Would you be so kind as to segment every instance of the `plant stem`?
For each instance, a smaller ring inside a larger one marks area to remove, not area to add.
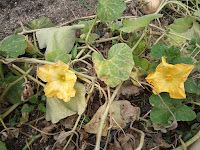
[[[196,135],[186,142],[185,145],[188,146],[190,145],[200,138],[200,130]],[[181,146],[178,147],[173,150],[182,150],[183,148],[182,144]]]
[[[8,116],[14,109],[15,111],[15,107],[16,108],[21,104],[25,102],[21,101],[13,105],[2,115],[1,116],[1,117],[3,120],[6,116],[7,118],[7,114]]]
[[[9,84],[3,92],[0,97],[0,101],[4,100],[3,99],[3,98],[11,87],[20,81],[27,75],[29,75],[27,74],[31,72],[30,71],[34,68],[32,67],[30,68],[29,69],[26,73],[25,71],[22,76],[13,82]]]
[[[63,149],[63,150],[67,150],[66,149],[70,142],[74,134],[74,132],[76,129],[81,118],[82,114],[79,114],[79,115],[73,128],[71,131],[72,131],[72,133],[69,138],[66,144]]]
[[[88,16],[84,17],[76,18],[70,21],[68,21],[60,25],[57,26],[60,27],[71,23],[78,20],[89,19],[95,18],[97,16],[95,15],[91,15],[93,16]]]
[[[30,79],[44,87],[45,87],[45,84],[44,84],[33,77],[31,75],[27,75],[28,79],[29,77]],[[25,72],[20,68],[13,64],[12,65],[13,69],[14,68],[23,74],[25,74]]]
[[[41,137],[41,134],[39,134],[37,135],[32,137],[28,143],[22,150],[26,150],[34,141]]]
[[[141,42],[145,35],[145,32],[143,32],[143,33],[139,39],[136,43],[132,48],[131,51],[132,49],[132,53],[133,52],[140,42]]]
[[[4,79],[3,66],[2,62],[0,62],[0,72],[1,80],[4,81],[5,77]]]
[[[100,144],[102,132],[105,120],[107,117],[109,110],[111,104],[117,94],[117,93],[119,90],[122,84],[121,82],[116,88],[113,94],[112,95],[112,96],[109,100],[108,98],[108,103],[104,112],[101,117],[101,119],[97,135],[96,145],[95,146],[95,150],[99,150],[100,148]]]
[[[2,116],[0,116],[0,121],[3,126],[5,130],[9,130],[8,129],[5,124],[2,118]]]

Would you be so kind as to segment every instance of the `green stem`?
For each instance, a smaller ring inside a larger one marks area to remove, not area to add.
[[[133,52],[140,42],[141,42],[145,35],[145,32],[143,32],[143,33],[139,39],[136,43],[132,48],[131,51],[132,49],[132,53]]]
[[[20,81],[27,75],[28,75],[33,68],[32,66],[31,68],[28,68],[30,69],[26,72],[24,72],[22,76],[13,82],[9,84],[3,92],[0,97],[0,101],[4,100],[3,99],[3,98],[11,87],[16,84]]]
[[[2,115],[1,116],[2,120],[3,119],[8,116],[11,112],[17,108],[20,104],[25,103],[22,101],[19,102],[13,105]]]
[[[108,115],[109,109],[112,102],[116,96],[122,84],[122,83],[118,85],[115,90],[113,94],[112,93],[112,97],[108,100],[108,105],[107,105],[105,110],[102,116],[101,115],[101,119],[97,135],[96,145],[95,146],[95,150],[99,150],[100,148],[100,144],[102,132],[105,121]]]
[[[3,66],[2,62],[0,62],[0,72],[1,80],[4,81],[5,77],[4,79]]]
[[[76,18],[70,21],[68,21],[58,26],[59,27],[66,25],[78,20],[89,19],[95,18],[97,16],[95,15],[91,15],[93,16],[88,16],[84,17]]]
[[[191,14],[189,10],[187,9],[183,3],[176,1],[167,1],[169,0],[166,1],[161,5],[160,6],[156,12],[154,13],[157,14],[162,10],[162,8],[171,3],[173,3],[179,5],[185,9],[189,15],[190,17],[191,15]]]
[[[12,62],[24,62],[33,63],[46,64],[53,65],[56,63],[43,60],[39,60],[34,58],[8,58],[1,61],[4,62],[2,63],[8,64]]]
[[[72,130],[71,129],[72,133],[69,138],[66,144],[63,149],[64,150],[66,150],[67,146],[68,146],[73,136],[76,129],[81,118],[82,114],[80,114],[77,119],[75,124]]]
[[[26,150],[34,141],[41,137],[41,134],[39,134],[37,135],[32,137],[28,143],[22,150]]]
[[[193,143],[200,138],[200,130],[197,134],[188,141],[184,144],[187,146],[187,147]],[[178,147],[173,150],[182,150],[183,148],[182,144],[181,146]]]
[[[86,37],[85,41],[86,45],[90,45],[88,43],[89,36],[93,28],[96,23],[97,19],[97,15],[96,15],[93,23]]]
[[[44,84],[33,77],[31,75],[27,75],[28,79],[29,77],[30,79],[44,87],[45,87],[45,84]],[[12,65],[13,69],[14,68],[23,74],[25,74],[25,72],[20,68],[13,64]]]

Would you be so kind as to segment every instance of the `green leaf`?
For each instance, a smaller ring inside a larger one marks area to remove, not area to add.
[[[200,10],[198,10],[194,12],[194,15],[200,17]]]
[[[13,34],[13,35],[7,37],[0,42],[0,53],[5,57],[9,56],[7,55],[14,57],[18,57],[19,55],[23,55],[25,52],[25,50],[27,46],[27,44],[25,40],[25,37],[22,35]]]
[[[178,64],[182,63],[187,64],[194,65],[194,59],[189,57],[180,57],[180,59],[174,59],[173,64]]]
[[[136,68],[137,67],[141,67],[142,69],[147,70],[149,66],[149,61],[147,59],[136,56],[133,56],[133,59],[135,63]]]
[[[140,38],[142,36],[136,33],[132,33],[134,34],[129,38],[127,43],[129,47],[133,48],[133,47],[137,42]],[[134,50],[133,53],[133,55],[141,55],[142,52],[143,54],[145,47],[146,43],[143,39],[137,46]]]
[[[104,59],[102,55],[96,52],[93,53],[92,58],[93,62],[95,65],[95,69],[97,73],[99,79],[105,82],[108,86],[115,87],[123,81],[127,80],[130,77],[131,73],[134,63],[133,59],[132,54],[131,48],[127,45],[123,43],[119,43],[112,46],[108,53],[108,60]]]
[[[60,55],[56,57],[55,61],[56,63],[59,59],[60,60],[65,63],[67,64],[71,59],[71,54],[63,53],[65,54]]]
[[[38,110],[40,110],[42,112],[46,112],[46,110],[45,106],[41,103],[38,105]]]
[[[50,19],[46,17],[43,16],[30,22],[25,26],[30,30],[38,29],[45,28],[53,27],[54,25]]]
[[[86,26],[82,29],[81,30],[82,33],[86,33],[86,35],[89,31],[94,21],[95,20],[91,20],[87,21],[81,21],[77,24],[83,24]]]
[[[195,119],[196,118],[196,114],[195,113],[192,109],[187,106],[183,104],[176,106],[176,110],[175,110],[174,114],[178,122],[179,121],[191,121]]]
[[[151,62],[150,67],[150,73],[151,73],[155,72],[156,68],[159,64],[158,62]]]
[[[30,112],[34,110],[34,106],[32,105],[27,108],[25,108],[20,112]]]
[[[72,56],[72,60],[74,60],[77,54],[77,43],[73,48],[71,52]]]
[[[124,0],[98,0],[97,13],[97,14],[99,18],[102,22],[110,22],[120,18],[121,17],[123,12],[126,8],[126,4],[125,4]]]
[[[151,21],[157,18],[160,18],[164,15],[160,14],[151,14],[149,15],[145,15],[141,17],[134,20],[123,20],[123,27],[120,29],[121,31],[130,33],[130,32],[138,30],[143,29],[149,25]]]
[[[84,25],[76,25],[72,26],[68,26],[62,27],[56,28],[58,27],[50,28],[44,28],[36,32],[36,37],[37,37],[40,49],[46,48],[47,47],[45,54],[47,54],[52,51],[57,50],[65,50],[66,53],[69,53],[73,47],[74,45],[75,39],[75,35],[76,29],[80,29],[84,28]]]
[[[186,42],[186,38],[190,39],[197,39],[198,43],[200,40],[200,26],[198,22],[197,23],[195,17],[189,16],[187,16],[183,18],[176,19],[173,24],[169,25],[168,28],[169,31],[174,34],[170,39],[170,37],[165,41],[169,43],[168,44],[172,45],[177,46],[177,47],[182,45],[182,44]],[[176,35],[177,33],[177,37]]]
[[[183,104],[182,105],[182,100],[179,100],[170,98],[169,94],[167,93],[162,93],[160,94],[162,98],[171,111],[173,112],[175,116],[177,121],[191,121],[195,119],[196,117],[196,115],[194,111],[187,106]],[[154,122],[165,126],[169,125],[173,117],[169,111],[160,99],[159,96],[153,94],[152,96],[151,94],[150,100],[149,98],[150,103],[154,106],[152,110],[150,115],[150,119]]]
[[[69,116],[76,114],[76,113],[81,114],[85,111],[86,102],[85,101],[85,86],[82,84],[78,82],[76,82],[75,87],[76,93],[75,97],[71,98],[72,99],[68,102],[64,102],[64,101],[59,99],[55,97],[49,98],[47,96],[46,113],[46,120],[49,121],[50,121],[51,119],[52,123],[56,123],[60,120]]]
[[[185,82],[184,84],[185,90],[186,92],[191,93],[197,93],[198,91],[198,86],[195,82],[193,78],[189,77]]]
[[[154,46],[153,44],[150,54],[151,58],[162,58],[160,57],[164,56],[165,49],[166,50],[169,48],[163,44],[155,44]]]
[[[66,50],[58,49],[54,49],[56,50],[53,50],[45,55],[45,59],[48,61],[53,62],[57,62],[59,60],[63,61],[64,63],[68,63],[70,61],[71,57],[71,55],[66,53]]]
[[[33,97],[28,98],[28,101],[33,104],[37,104],[38,102],[38,98],[37,100],[36,96],[31,96]]]
[[[19,81],[10,88],[7,92],[3,99],[13,104],[14,104],[21,101],[21,96],[24,89],[25,88],[21,85],[26,81],[23,79],[22,79]],[[20,77],[15,76],[11,76],[7,78],[6,77],[5,82],[9,84],[13,82],[19,78]]]
[[[3,150],[7,150],[7,148],[4,142],[0,141],[0,149]]]

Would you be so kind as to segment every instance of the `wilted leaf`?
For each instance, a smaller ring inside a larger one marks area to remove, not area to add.
[[[110,114],[113,120],[112,121],[112,127],[116,129],[122,128],[126,127],[126,123],[131,122],[133,122],[139,118],[140,112],[140,108],[138,107],[133,107],[129,101],[125,100],[122,100],[118,101],[113,101],[110,108]],[[117,124],[115,123],[116,121],[117,123]]]
[[[98,0],[97,13],[98,16],[102,22],[110,22],[115,20],[121,17],[124,10],[125,10],[126,6],[125,2],[123,1],[125,0]]]
[[[48,125],[40,130],[44,132],[46,133],[49,133],[50,132],[54,129],[58,127],[57,126],[56,124],[51,124],[49,125]],[[48,139],[49,137],[50,139],[50,136],[46,134],[42,133],[41,132],[42,138],[40,141],[40,142],[44,142],[45,143]]]
[[[27,44],[25,40],[25,36],[21,35],[14,34],[12,35],[7,37],[3,39],[0,43],[0,54],[1,54],[5,57],[9,56],[7,55],[14,57],[18,57],[19,55],[23,55],[25,52],[25,50],[27,46]]]
[[[86,107],[85,98],[85,87],[83,84],[76,82],[74,87],[76,91],[76,94],[74,98],[73,96],[69,102],[64,102],[64,101],[57,98],[56,97],[50,98],[47,97],[46,112],[46,120],[49,121],[50,121],[51,119],[52,123],[56,123],[60,120],[69,116],[76,114],[76,113],[81,114],[85,111],[85,105]]]
[[[174,114],[176,118],[177,121],[191,121],[195,119],[196,117],[196,115],[194,111],[187,106],[181,103],[183,102],[180,100],[170,98],[169,94],[167,93],[162,93],[160,94],[166,104],[169,108]],[[152,105],[153,105],[153,108],[150,114],[150,119],[154,122],[162,125],[165,126],[169,125],[173,118],[171,114],[164,104],[163,103],[158,96],[153,94],[150,98],[149,100]]]
[[[36,29],[47,28],[55,26],[54,25],[50,19],[44,16],[40,17],[39,18],[32,21],[27,24],[26,27],[30,30]]]
[[[151,15],[146,15],[141,17],[134,20],[123,20],[123,26],[120,30],[124,32],[128,32],[129,33],[136,30],[142,29],[149,25],[151,21],[157,18],[160,18],[164,15],[160,14],[149,14]]]
[[[181,37],[179,37],[182,36],[191,39],[197,39],[198,42],[200,39],[200,26],[198,22],[197,24],[195,17],[189,16],[187,16],[183,18],[176,19],[173,24],[169,25],[168,28],[172,34],[173,33],[179,35],[181,36],[176,36],[177,35],[173,35],[173,38],[168,38],[167,41],[169,44],[177,46],[181,46],[182,44],[186,42],[186,39]]]
[[[105,104],[101,106],[93,116],[91,120],[90,119],[89,123],[86,124],[84,129],[85,129],[86,132],[90,133],[97,134],[99,127],[101,119],[101,115],[104,113],[106,106]],[[107,129],[109,125],[108,124],[108,119],[106,119],[103,126],[102,136],[107,136]]]
[[[69,53],[71,50],[74,44],[75,40],[75,35],[76,29],[81,29],[85,26],[83,25],[75,25],[73,26],[68,26],[56,28],[57,27],[51,28],[45,28],[40,30],[36,32],[36,36],[38,40],[39,46],[42,49],[47,47],[45,54],[47,54],[52,51],[60,49],[61,50],[66,50],[66,53]]]
[[[121,44],[115,44],[114,47],[113,45],[109,51],[107,60],[105,60],[101,54],[95,52],[92,56],[93,63],[95,64],[95,69],[97,73],[99,79],[100,79],[105,82],[108,86],[115,87],[122,81],[126,80],[130,77],[131,73],[134,63],[132,55],[132,52],[130,47],[123,43],[119,43]]]
[[[29,117],[29,112],[26,112],[22,111],[26,108],[29,108],[28,104],[24,104],[21,110],[22,116],[25,120],[26,121],[22,123],[24,123],[28,121]]]

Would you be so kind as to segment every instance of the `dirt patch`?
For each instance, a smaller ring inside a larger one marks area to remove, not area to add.
[[[95,14],[96,9],[97,0],[86,0],[88,1],[82,0],[47,0],[43,1],[39,0],[2,0],[4,1],[0,1],[0,28],[1,26],[0,35],[0,40],[1,40],[5,37],[13,33],[13,32],[16,28],[20,27],[20,23],[21,21],[24,25],[28,22],[38,18],[41,16],[45,16],[51,19],[54,24],[58,24],[63,23],[72,19],[76,17],[80,17],[87,16]]]

